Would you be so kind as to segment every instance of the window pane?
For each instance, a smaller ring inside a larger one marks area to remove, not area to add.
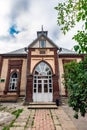
[[[46,46],[46,41],[42,40],[40,42],[40,46],[41,48],[45,48]]]
[[[13,82],[12,87],[13,90],[15,85],[15,84]]]
[[[17,89],[17,84],[18,78],[17,77],[17,73],[16,72],[12,74],[10,78],[9,89],[11,91],[13,91]]]
[[[52,89],[49,89],[50,94],[52,91]]]
[[[38,80],[38,83],[41,83],[41,80]]]
[[[50,89],[52,86],[52,84],[49,84]]]
[[[34,88],[36,88],[36,84],[34,84]]]
[[[47,83],[48,80],[44,80],[44,83]]]
[[[17,78],[17,73],[16,72],[12,74],[12,78]]]
[[[34,84],[35,83],[38,81],[34,80]]]
[[[42,91],[42,84],[38,84],[38,93],[41,93]]]
[[[48,91],[48,85],[46,84],[44,84],[44,92],[47,93]]]
[[[51,83],[51,79],[50,78],[49,83]]]
[[[36,89],[34,89],[34,93],[36,93]]]

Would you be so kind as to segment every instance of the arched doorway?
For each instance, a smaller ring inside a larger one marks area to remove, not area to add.
[[[51,102],[53,99],[53,94],[52,79],[52,71],[50,67],[44,62],[40,62],[35,68],[34,72],[33,83],[33,101],[36,102]]]

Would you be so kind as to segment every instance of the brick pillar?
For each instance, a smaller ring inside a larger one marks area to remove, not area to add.
[[[59,69],[58,58],[57,49],[58,48],[54,49],[54,60],[55,70],[55,74],[53,76],[53,101],[57,101],[55,100],[59,98]]]
[[[28,75],[27,80],[26,95],[25,103],[26,102],[32,102],[33,101],[32,97],[33,93],[33,76],[32,75]]]
[[[53,75],[53,100],[55,103],[56,99],[60,98],[59,97],[59,90],[58,77],[57,75]]]

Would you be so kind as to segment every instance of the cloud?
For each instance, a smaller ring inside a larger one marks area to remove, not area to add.
[[[27,46],[37,37],[36,32],[41,30],[41,26],[43,25],[44,30],[47,30],[48,32],[48,37],[50,38],[56,43],[60,46],[62,46],[66,48],[72,48],[73,44],[74,44],[71,39],[71,34],[74,32],[72,31],[65,36],[62,34],[57,24],[57,12],[54,8],[58,3],[59,1],[62,2],[63,0],[26,0],[4,0],[2,1],[0,0],[0,53],[2,53],[10,51],[23,47]],[[6,45],[6,49],[5,47]]]
[[[82,21],[78,23],[76,23],[75,27],[71,29],[71,30],[66,33],[66,35],[65,35],[61,32],[59,36],[59,38],[57,42],[58,45],[62,47],[68,48],[69,49],[73,49],[73,46],[77,44],[77,42],[76,41],[72,39],[75,34],[77,34],[78,29],[79,30],[82,30],[82,28],[84,24]]]
[[[3,1],[0,0],[0,36],[5,35],[3,36],[8,35],[8,31],[10,23],[9,14],[10,16],[11,7],[11,3],[10,5],[11,1],[12,0],[1,0]]]
[[[17,21],[15,20],[24,12],[28,11],[29,7],[29,0],[14,0],[12,3],[11,7],[11,11],[10,18],[12,20],[12,24]]]

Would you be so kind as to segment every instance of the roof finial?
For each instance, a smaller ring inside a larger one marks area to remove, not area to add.
[[[43,24],[41,27],[43,33]]]

